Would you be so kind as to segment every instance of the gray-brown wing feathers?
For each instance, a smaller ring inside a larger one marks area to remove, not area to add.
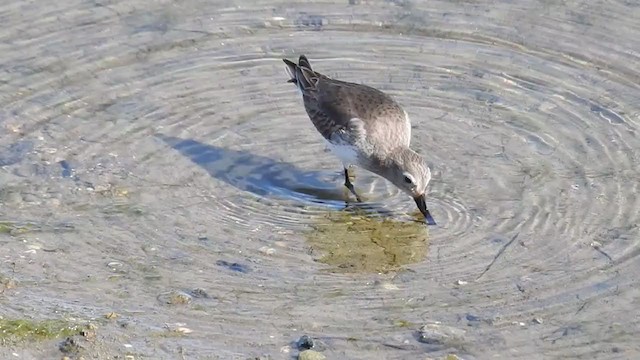
[[[404,112],[392,98],[377,89],[364,85],[335,80],[313,71],[307,58],[301,54],[298,65],[286,59],[282,59],[287,65],[287,71],[292,78],[288,81],[295,83],[302,93],[306,111],[317,130],[328,140],[354,142],[360,136],[377,134],[384,137],[389,125],[404,129],[406,120],[404,116]],[[385,118],[386,129],[380,124],[384,123],[376,120]],[[352,121],[355,117],[360,120]],[[368,140],[373,140],[374,136]]]

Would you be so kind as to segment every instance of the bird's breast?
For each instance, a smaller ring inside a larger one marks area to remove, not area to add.
[[[327,146],[334,155],[342,161],[344,165],[358,165],[358,151],[354,146],[346,144],[341,144],[327,141]]]

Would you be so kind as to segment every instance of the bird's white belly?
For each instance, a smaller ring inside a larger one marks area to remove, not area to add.
[[[340,159],[345,166],[354,165],[358,165],[358,156],[357,152],[353,146],[340,144],[333,144],[328,141],[326,141],[327,146],[334,155]]]

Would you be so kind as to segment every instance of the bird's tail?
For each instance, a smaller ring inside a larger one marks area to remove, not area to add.
[[[287,59],[283,59],[283,60],[287,66],[286,70],[290,78],[287,82],[293,83],[302,91],[308,90],[314,88],[318,80],[318,76],[312,69],[309,61],[305,55],[300,55],[299,59],[297,64]]]

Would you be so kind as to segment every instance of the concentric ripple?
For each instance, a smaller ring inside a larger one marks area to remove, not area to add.
[[[24,284],[24,305],[11,305],[11,314],[31,307],[43,318],[60,308],[94,319],[96,312],[132,312],[141,326],[142,350],[161,358],[157,349],[178,347],[174,337],[148,335],[167,323],[188,323],[194,330],[188,347],[199,357],[211,355],[242,359],[267,353],[274,357],[300,333],[327,339],[329,358],[424,358],[456,353],[465,358],[628,358],[637,357],[637,279],[640,274],[640,170],[640,71],[640,7],[632,2],[440,1],[251,2],[228,1],[144,2],[91,1],[44,4],[8,3],[0,7],[3,62],[0,78],[0,183],[0,237],[21,236],[21,241],[3,241],[6,260],[0,274],[14,273]],[[414,202],[387,181],[357,168],[355,185],[366,203],[354,205],[343,187],[341,163],[329,153],[308,119],[297,91],[287,80],[281,58],[295,58],[304,52],[315,69],[331,77],[373,85],[393,95],[406,109],[413,122],[412,146],[426,158],[434,173],[427,203],[439,226],[416,228]],[[425,344],[415,341],[415,327],[434,322],[466,331],[455,343]],[[205,287],[208,299],[180,308],[158,303],[158,294],[185,293]],[[3,224],[34,224],[32,233],[1,232]],[[63,234],[47,232],[57,224],[71,224]],[[263,345],[262,353],[251,350],[254,343]],[[272,327],[255,328],[258,321]]]

